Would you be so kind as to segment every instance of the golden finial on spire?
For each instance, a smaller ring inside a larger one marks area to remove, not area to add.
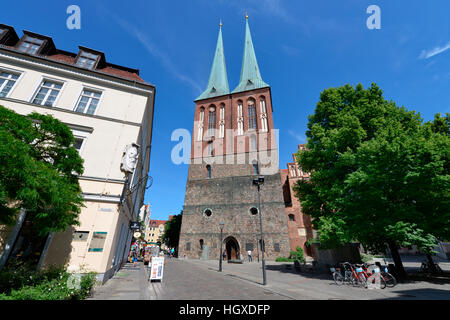
[[[248,19],[248,12],[246,10],[246,13],[245,18]]]
[[[222,27],[223,26],[221,18],[220,21],[219,26]]]

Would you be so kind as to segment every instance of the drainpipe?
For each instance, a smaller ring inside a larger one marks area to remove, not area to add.
[[[0,258],[0,270],[2,270],[6,263],[12,250],[18,235],[21,229],[24,220],[26,216],[26,211],[23,209],[21,209],[16,224],[10,234],[7,242]]]

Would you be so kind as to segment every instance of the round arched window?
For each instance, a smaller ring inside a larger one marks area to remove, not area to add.
[[[253,215],[253,216],[258,214],[258,208],[254,207],[251,207],[249,210],[250,214]]]

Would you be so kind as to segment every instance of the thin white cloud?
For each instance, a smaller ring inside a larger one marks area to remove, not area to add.
[[[300,50],[298,48],[287,45],[282,45],[281,47],[282,49],[287,55],[292,56],[298,56],[300,54]]]
[[[445,46],[441,47],[437,46],[430,50],[422,50],[422,51],[419,57],[421,59],[427,59],[444,52],[449,49],[450,49],[450,40]]]
[[[191,86],[198,94],[202,92],[201,86],[194,80],[188,76],[179,71],[179,70],[168,56],[163,52],[158,49],[158,47],[147,38],[146,35],[133,25],[111,13],[109,14],[116,22],[120,27],[132,36],[137,39],[140,44],[144,46],[148,53],[159,59],[166,70],[168,71],[175,77]]]
[[[288,133],[297,140],[302,143],[306,143],[306,137],[303,135],[297,133],[292,130],[289,130]]]

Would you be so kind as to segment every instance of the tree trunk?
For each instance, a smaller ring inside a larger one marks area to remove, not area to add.
[[[428,260],[429,264],[429,270],[431,273],[435,273],[437,272],[435,264],[432,258],[431,254],[427,253],[426,256]]]
[[[397,273],[398,273],[397,276],[401,279],[405,279],[406,277],[406,273],[402,263],[401,258],[398,251],[396,243],[392,241],[389,241],[388,243],[389,247],[392,257],[393,258]]]

